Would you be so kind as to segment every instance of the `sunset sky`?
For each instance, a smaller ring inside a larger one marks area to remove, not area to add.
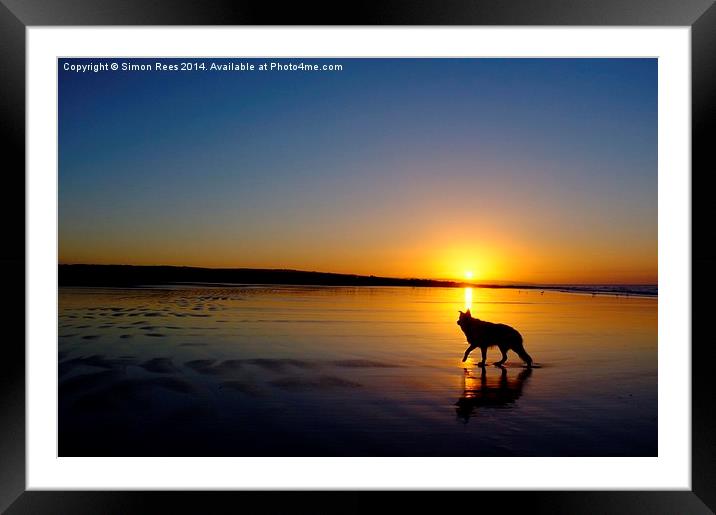
[[[59,69],[59,263],[159,264],[216,267],[284,268],[404,277],[461,278],[472,271],[475,280],[550,283],[657,283],[657,61],[653,59],[303,59],[296,62],[343,64],[340,72],[119,72],[76,73]]]

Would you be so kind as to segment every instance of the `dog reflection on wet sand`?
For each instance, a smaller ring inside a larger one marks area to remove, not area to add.
[[[488,380],[486,369],[482,367],[479,378],[472,374],[468,368],[464,369],[463,384],[463,394],[455,404],[457,417],[466,424],[478,408],[502,408],[513,404],[521,396],[525,381],[532,375],[532,368],[525,368],[515,377],[509,379],[506,367],[501,367],[499,378],[490,377]]]

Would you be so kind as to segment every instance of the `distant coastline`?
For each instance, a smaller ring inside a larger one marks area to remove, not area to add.
[[[657,296],[657,285],[546,285],[524,284],[496,284],[413,278],[397,278],[283,269],[225,268],[219,269],[195,267],[169,266],[68,264],[61,264],[58,268],[58,286],[113,287],[129,287],[171,285],[260,285],[349,286],[398,286],[421,287],[449,287],[453,288],[470,287],[499,289],[504,288],[530,290],[554,290],[577,293]]]

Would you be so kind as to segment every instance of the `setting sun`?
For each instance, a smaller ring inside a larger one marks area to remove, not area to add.
[[[466,271],[465,274],[464,273],[466,279],[471,280],[473,279],[474,275],[473,271]]]

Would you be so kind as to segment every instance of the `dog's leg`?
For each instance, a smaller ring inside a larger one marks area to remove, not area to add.
[[[526,363],[528,368],[531,368],[532,366],[533,361],[531,357],[524,349],[525,348],[522,348],[516,351],[521,359]]]
[[[480,363],[478,363],[478,366],[481,367],[485,367],[485,365],[487,357],[487,347],[482,347],[481,350],[482,359]]]
[[[477,346],[470,345],[466,350],[463,357],[462,362],[465,362],[467,359],[469,355],[476,347]]]
[[[500,367],[506,362],[508,358],[507,354],[508,350],[506,349],[502,349],[501,347],[502,358],[501,360],[494,363],[494,365]]]

